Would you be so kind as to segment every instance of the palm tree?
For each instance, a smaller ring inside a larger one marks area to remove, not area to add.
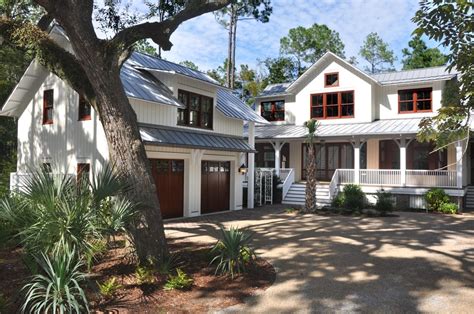
[[[305,212],[316,212],[316,189],[317,185],[316,174],[316,160],[314,142],[315,134],[317,129],[320,123],[316,120],[311,119],[305,122],[304,125],[308,130],[308,135],[306,141],[307,144],[306,175],[307,182],[306,187],[305,208],[304,209]]]

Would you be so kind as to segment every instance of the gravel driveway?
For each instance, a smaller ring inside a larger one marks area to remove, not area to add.
[[[227,309],[223,312],[293,313],[328,312],[363,312],[394,313],[407,312],[474,313],[474,214],[448,216],[431,214],[396,212],[397,217],[375,218],[360,218],[337,216],[297,215],[284,213],[281,207],[275,206],[256,210],[248,210],[165,223],[168,237],[188,241],[216,241],[208,234],[215,235],[220,225],[247,227],[255,233],[254,244],[259,255],[270,261],[277,270],[277,278],[272,287],[258,295],[249,299],[245,304]]]

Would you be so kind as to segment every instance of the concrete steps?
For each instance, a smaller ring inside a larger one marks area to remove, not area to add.
[[[294,183],[290,188],[286,196],[282,202],[282,204],[294,205],[298,205],[303,206],[305,205],[306,183]],[[316,196],[317,206],[325,206],[330,205],[331,201],[329,195],[329,185],[321,185],[321,184],[317,186],[316,192]]]

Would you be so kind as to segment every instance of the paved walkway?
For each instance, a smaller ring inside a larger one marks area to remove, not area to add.
[[[248,300],[245,304],[227,309],[223,312],[285,313],[334,312],[410,313],[418,312],[459,313],[474,313],[474,215],[448,216],[430,214],[397,212],[398,217],[376,218],[359,218],[335,216],[297,215],[284,213],[283,208],[275,206],[257,210],[249,210],[171,222],[166,223],[167,235],[171,238],[188,241],[216,241],[208,235],[215,235],[220,225],[246,227],[255,232],[255,246],[259,255],[270,261],[277,270],[277,280],[268,290]]]

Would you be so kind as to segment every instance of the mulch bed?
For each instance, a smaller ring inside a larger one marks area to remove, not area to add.
[[[85,288],[92,312],[115,313],[156,313],[160,312],[185,313],[200,313],[220,309],[241,303],[247,298],[269,287],[275,280],[275,271],[271,264],[262,259],[258,258],[255,265],[249,267],[248,272],[233,279],[227,276],[215,276],[213,267],[209,265],[209,245],[186,242],[170,243],[170,250],[179,255],[179,267],[195,281],[193,285],[188,291],[173,290],[167,291],[162,288],[167,279],[166,275],[157,274],[155,284],[138,285],[135,276],[136,264],[131,259],[127,249],[121,248],[115,248],[108,251],[92,269],[89,279]],[[19,292],[27,279],[29,272],[21,261],[21,249],[0,251],[0,292],[10,301],[6,313],[17,312],[23,300]],[[107,300],[102,297],[98,291],[97,282],[103,282],[113,276],[116,277],[119,284],[123,286],[112,299]]]

